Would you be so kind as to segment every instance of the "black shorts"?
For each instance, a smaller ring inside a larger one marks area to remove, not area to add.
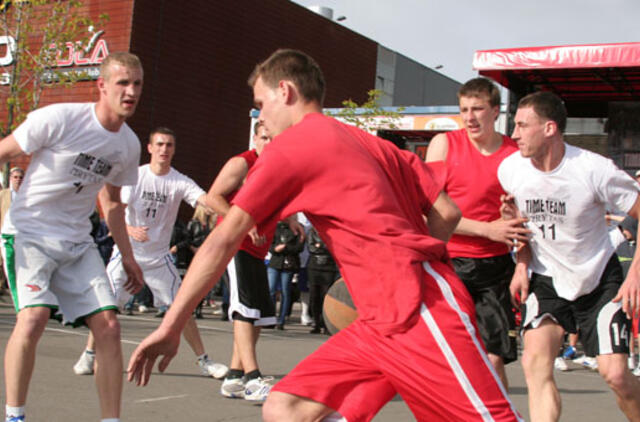
[[[514,270],[514,264],[510,254],[485,258],[474,258],[458,257],[452,259],[453,267],[471,295],[475,305],[478,328],[482,339],[488,352],[501,357],[506,364],[517,360],[517,349],[515,323],[515,314],[511,301],[509,290],[509,286]]]
[[[523,310],[523,329],[536,328],[544,318],[550,317],[568,332],[573,333],[579,332],[579,336],[587,356],[596,356],[601,354],[622,353],[628,354],[629,348],[629,339],[631,335],[631,322],[622,311],[620,302],[610,302],[616,295],[623,281],[623,274],[621,266],[615,253],[608,263],[597,287],[591,292],[571,301],[559,297],[549,277],[533,273],[530,284],[528,297]]]
[[[250,322],[257,326],[276,325],[275,309],[270,296],[266,267],[264,261],[251,255],[243,250],[239,250],[229,263],[227,267],[227,273],[229,278],[230,298],[230,303],[228,312],[231,319],[235,319]]]

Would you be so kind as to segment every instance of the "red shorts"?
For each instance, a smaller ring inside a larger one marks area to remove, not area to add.
[[[432,420],[495,421],[518,421],[522,420],[509,399],[487,357],[476,329],[473,303],[465,288],[449,265],[439,262],[424,263],[427,274],[420,319],[405,332],[384,336],[358,320],[331,338],[274,386],[274,390],[311,399],[336,410],[350,422],[369,421],[397,392],[401,395],[418,421]]]

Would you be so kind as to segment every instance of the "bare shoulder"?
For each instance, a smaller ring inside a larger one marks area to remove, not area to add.
[[[428,162],[438,161],[442,161],[446,160],[448,151],[448,139],[446,133],[440,133],[432,138],[429,144],[427,152],[425,161]]]

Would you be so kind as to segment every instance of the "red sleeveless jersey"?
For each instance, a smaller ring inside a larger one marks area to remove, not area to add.
[[[267,241],[261,246],[255,246],[249,236],[246,236],[239,249],[244,251],[257,258],[264,259],[268,251],[271,244],[275,229],[275,227],[267,233],[264,232],[264,228],[258,227],[258,233],[266,235]],[[258,158],[258,155],[255,149],[251,149],[235,156],[242,158],[247,162],[248,170],[250,170],[256,162]],[[228,194],[225,198],[230,205],[240,189],[240,188]],[[219,216],[216,224],[220,224],[224,217]]]
[[[500,218],[500,196],[505,193],[500,184],[497,177],[497,170],[502,160],[518,150],[517,144],[507,136],[503,135],[503,142],[500,148],[492,154],[487,156],[482,154],[470,141],[465,128],[447,133],[448,143],[448,151],[446,161],[448,169],[445,190],[460,209],[463,217],[474,220],[488,222]],[[462,257],[481,258],[502,255],[509,252],[508,246],[503,243],[495,242],[482,237],[453,234],[446,246],[451,257]]]

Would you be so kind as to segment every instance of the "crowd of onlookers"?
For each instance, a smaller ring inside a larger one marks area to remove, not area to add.
[[[324,297],[331,286],[340,276],[337,265],[326,246],[316,231],[301,214],[299,220],[305,229],[305,238],[292,232],[287,223],[283,222],[278,223],[272,243],[265,261],[268,277],[271,297],[277,310],[277,323],[273,328],[283,331],[286,324],[292,321],[291,315],[294,303],[300,302],[300,324],[312,327],[310,332],[315,334],[327,333],[322,315]],[[198,205],[191,220],[186,224],[178,218],[175,223],[171,239],[171,255],[181,276],[184,276],[195,253],[215,226],[217,218],[206,213],[205,209]],[[229,319],[229,288],[226,272],[194,311],[196,318],[204,318],[203,308],[212,308],[212,314],[225,321]],[[96,212],[91,217],[93,228],[91,233],[106,264],[111,256],[113,242],[105,223]],[[153,308],[153,296],[147,286],[137,294],[124,306],[123,312],[131,316],[136,309],[139,313],[151,312]],[[167,308],[155,309],[155,317],[163,317]]]

